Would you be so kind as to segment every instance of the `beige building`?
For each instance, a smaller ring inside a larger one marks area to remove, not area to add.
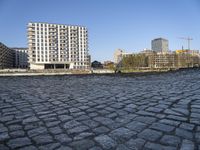
[[[147,56],[155,54],[156,52],[152,50],[148,49],[145,49],[141,51],[140,54],[145,54]]]
[[[159,52],[161,53],[155,53],[151,55],[148,56],[148,64],[150,65],[147,65],[151,68],[175,68],[176,66],[176,57],[175,53],[163,53]]]
[[[88,51],[88,32],[86,27],[80,26],[66,25],[60,24],[38,23],[28,23],[28,47],[29,45],[28,53],[29,57],[30,69],[82,69],[86,69],[90,67],[90,57]]]
[[[7,47],[7,46],[0,42],[0,69],[4,69],[13,68],[14,62],[14,51],[11,49]]]
[[[114,56],[114,62],[115,64],[119,64],[122,60],[122,58],[128,56],[129,55],[133,55],[130,53],[128,53],[123,50],[119,49],[117,49],[116,51],[115,49]]]

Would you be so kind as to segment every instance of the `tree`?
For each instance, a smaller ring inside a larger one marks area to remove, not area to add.
[[[143,54],[136,54],[132,55],[129,55],[122,58],[122,67],[128,69],[138,68],[143,67],[148,67],[148,57]]]

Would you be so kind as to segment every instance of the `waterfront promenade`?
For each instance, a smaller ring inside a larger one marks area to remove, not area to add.
[[[74,149],[81,150],[100,150],[104,149],[131,150],[149,149],[162,150],[193,150],[200,149],[200,70],[188,70],[143,76],[99,75],[78,75],[56,76],[15,77],[0,77],[0,150],[14,149],[27,150],[55,150],[70,150]]]

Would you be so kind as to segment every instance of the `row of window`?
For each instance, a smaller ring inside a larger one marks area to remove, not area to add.
[[[60,48],[60,51],[86,51],[86,48],[84,47],[80,49],[72,47],[70,49],[66,48]],[[53,50],[58,51],[58,48],[56,47],[49,47],[49,48],[48,50],[46,46],[46,48],[41,47],[41,49],[38,47],[37,46],[37,50],[43,50],[41,51],[46,50],[46,51],[49,50],[47,51]],[[36,47],[32,47],[31,50],[36,50]]]
[[[64,45],[68,45],[68,44],[80,44],[80,45],[87,44],[87,42],[84,42],[82,41],[83,42],[71,41],[71,42],[65,41],[65,40],[60,40],[60,43]],[[39,40],[37,40],[37,44],[42,43],[43,44],[45,43],[45,45],[47,45],[47,40],[45,40],[43,41],[42,39],[41,42]],[[58,44],[58,40],[49,40],[49,42],[50,44],[55,43]],[[35,40],[32,41],[32,43],[29,44],[31,44],[34,45],[36,42]],[[44,43],[43,42],[44,42]]]
[[[52,48],[58,49],[58,44],[49,44],[49,46],[46,46],[48,45],[43,43],[39,44],[40,43],[34,44],[34,43],[30,46],[35,47],[37,46],[39,50],[39,46],[41,46],[42,51],[43,49],[47,49],[47,47]],[[70,50],[72,48],[77,48],[75,49],[80,48],[82,49],[83,48],[87,49],[85,48],[87,47],[85,43],[84,45],[82,44],[83,45],[73,44],[68,45],[60,44],[60,47],[63,48],[68,49],[70,46]]]
[[[71,55],[71,57],[65,55],[61,55],[60,58],[67,58],[76,59],[82,61],[83,60],[87,61],[87,57],[79,57]],[[40,58],[45,58],[43,57],[47,58],[49,57],[50,58],[59,58],[58,55],[51,55],[53,54],[46,56],[48,55],[37,55],[37,57]],[[36,56],[36,55],[32,55],[32,58],[35,58]]]
[[[56,58],[45,59],[41,58],[42,59],[38,58],[37,61],[40,62],[50,62],[48,61],[52,62],[56,61],[54,62],[60,61],[61,62],[65,61],[69,61],[69,59],[61,59],[59,60]],[[83,63],[75,63],[75,65],[86,65],[89,63],[85,63],[81,62]],[[76,59],[72,59],[70,60],[74,62],[75,61],[80,61]],[[34,62],[37,60],[34,58],[31,60]],[[82,61],[82,60],[81,59],[81,61]]]
[[[86,33],[82,33],[82,32],[79,34],[78,33],[74,34],[70,33],[72,34],[66,33],[60,33],[60,34],[57,32],[48,32],[50,33],[46,32],[40,32],[38,31],[34,33],[32,32],[29,34],[33,35],[37,33],[39,35],[47,35],[47,33],[50,35],[54,35],[67,36],[78,36],[81,35],[79,36],[83,37],[88,35]]]
[[[60,51],[60,54],[69,54],[70,53],[76,55],[82,54],[80,55],[85,55],[88,53],[85,51],[80,51],[82,52],[76,51],[70,51],[72,52],[66,51]],[[46,51],[48,50],[43,51],[37,50],[37,54],[38,53],[42,52],[41,53],[41,54],[48,53],[56,53],[57,55],[58,51],[52,50]],[[32,54],[35,54],[36,52],[34,49],[32,52]]]
[[[59,40],[57,39],[65,40],[76,41],[80,41],[84,40],[86,41],[89,39],[85,37],[84,38],[80,38],[70,37],[71,38],[64,36],[65,37],[60,36],[59,38],[54,36],[48,36],[48,39],[47,36],[42,36],[41,34],[41,37],[39,36],[33,36],[35,35],[31,36],[32,37],[28,39],[31,40],[36,40],[36,37],[37,37],[37,40],[41,39],[42,40],[46,39],[53,40]]]
[[[46,24],[32,23],[31,26],[34,27],[40,28],[38,27],[43,28],[43,27],[46,28],[44,27],[56,28],[60,27],[61,28],[65,28],[63,29],[69,28],[74,30],[79,29],[86,30],[86,28],[85,27],[75,26],[60,25],[54,24]]]

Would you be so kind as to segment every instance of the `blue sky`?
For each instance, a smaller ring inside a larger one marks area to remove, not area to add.
[[[163,37],[169,40],[169,48],[172,50],[179,49],[183,46],[187,49],[187,42],[177,38],[180,37],[190,36],[194,39],[191,44],[191,48],[196,49],[200,49],[200,0],[0,0],[0,41],[11,47],[27,47],[26,28],[27,22],[43,22],[67,24],[82,25],[88,27],[89,33],[89,50],[93,60],[97,60],[101,61],[113,59],[114,50],[118,48],[124,49],[129,52],[136,52],[145,48],[151,48],[151,40],[158,37]]]

